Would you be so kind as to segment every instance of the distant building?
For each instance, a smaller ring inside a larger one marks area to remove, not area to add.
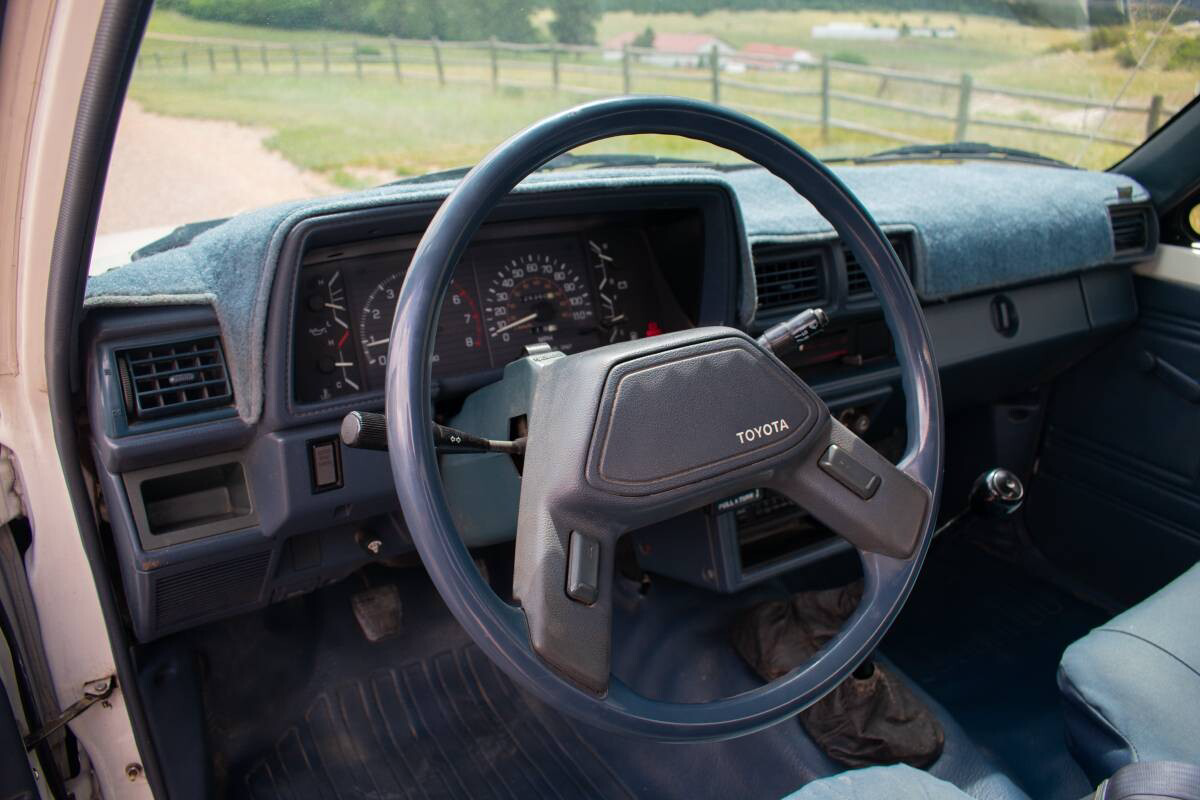
[[[892,41],[900,38],[900,30],[894,27],[870,26],[862,23],[840,22],[833,22],[823,25],[813,26],[811,34],[814,39],[864,40],[883,41]]]
[[[750,69],[771,70],[794,70],[819,63],[819,59],[809,51],[788,46],[765,43],[749,43],[729,59],[733,62],[741,64]]]
[[[640,62],[652,65],[667,67],[698,67],[704,65],[715,47],[719,55],[723,57],[735,53],[734,48],[717,37],[705,34],[669,33],[656,33],[650,53],[639,50],[636,57]],[[631,47],[639,34],[635,32],[626,32],[613,37],[605,42],[603,57],[607,60],[620,60],[624,48]]]
[[[913,27],[902,33],[915,38],[931,38],[948,39],[957,38],[957,30],[955,26],[945,26],[943,27]]]

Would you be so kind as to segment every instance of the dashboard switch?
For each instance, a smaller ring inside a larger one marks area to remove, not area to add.
[[[819,461],[818,466],[840,483],[863,499],[868,500],[875,494],[881,483],[880,477],[835,444],[831,444]]]
[[[313,492],[320,492],[338,488],[342,486],[342,476],[338,440],[332,438],[309,442],[309,455]]]
[[[570,534],[566,590],[569,597],[583,604],[590,605],[598,600],[601,546],[598,541],[577,531]]]

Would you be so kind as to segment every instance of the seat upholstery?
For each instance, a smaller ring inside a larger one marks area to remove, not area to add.
[[[972,796],[952,784],[932,776],[925,772],[903,765],[881,767],[873,767],[846,772],[812,782],[788,796],[785,800],[971,800]],[[1014,785],[1006,782],[1009,788],[1005,795],[1012,800],[1027,800],[1026,796]]]
[[[1194,618],[1200,603],[1200,565],[1195,566],[1157,593],[1069,646],[1062,657],[1057,679],[1063,698],[1069,746],[1091,780],[1100,780],[1133,761],[1169,760],[1200,763],[1200,629]]]

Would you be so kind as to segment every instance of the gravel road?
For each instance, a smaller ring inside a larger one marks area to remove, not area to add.
[[[232,122],[171,117],[149,113],[130,100],[123,109],[99,220],[100,235],[176,225],[224,216],[278,202],[335,193],[343,191],[317,174],[301,170],[262,145],[270,130],[242,126]]]

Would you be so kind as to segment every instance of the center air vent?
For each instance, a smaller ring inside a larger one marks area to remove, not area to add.
[[[1117,256],[1135,255],[1148,252],[1151,248],[1149,208],[1142,206],[1133,207],[1113,207],[1109,209],[1113,234],[1114,251]]]
[[[183,414],[214,407],[231,405],[233,397],[221,343],[217,336],[118,350],[116,359],[126,413],[130,421],[154,419]]]
[[[760,245],[754,249],[754,262],[759,315],[764,315],[787,309],[815,303],[824,297],[824,250],[811,248],[799,249],[792,245]]]
[[[847,274],[847,299],[856,301],[874,296],[871,285],[863,268],[850,248],[843,246],[843,251]],[[906,274],[911,278],[912,274],[912,254],[911,241],[908,235],[894,234],[887,237],[897,254]]]

